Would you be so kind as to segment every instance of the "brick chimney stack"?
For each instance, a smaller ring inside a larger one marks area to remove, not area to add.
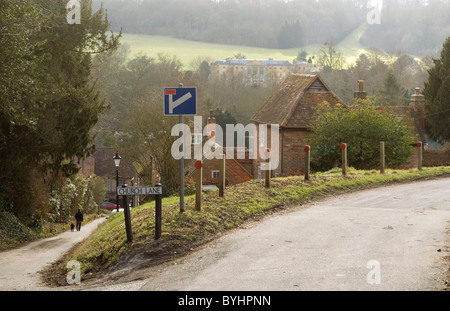
[[[354,93],[354,97],[355,101],[359,99],[363,100],[367,98],[367,92],[364,91],[364,80],[358,80],[358,91]]]
[[[415,93],[411,96],[410,101],[410,107],[412,107],[414,112],[416,122],[420,127],[423,134],[425,131],[425,96],[421,93],[421,89],[417,87],[416,89],[415,87]]]
[[[207,124],[207,131],[208,137],[207,135],[208,140],[212,140],[211,139],[215,142],[216,130],[216,120],[214,116],[214,111],[212,110],[210,110],[210,117],[208,117]]]

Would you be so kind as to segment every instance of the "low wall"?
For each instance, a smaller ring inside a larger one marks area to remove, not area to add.
[[[424,150],[423,155],[423,166],[431,167],[434,166],[449,166],[450,164],[450,150]]]

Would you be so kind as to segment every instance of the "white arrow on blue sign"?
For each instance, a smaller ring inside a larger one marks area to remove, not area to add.
[[[164,93],[164,112],[166,116],[191,115],[197,115],[197,93],[196,88],[165,88]]]

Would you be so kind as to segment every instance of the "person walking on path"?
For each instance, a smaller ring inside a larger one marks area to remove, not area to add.
[[[81,230],[81,224],[83,220],[83,215],[79,208],[76,214],[75,213],[76,225],[76,230],[79,231]]]

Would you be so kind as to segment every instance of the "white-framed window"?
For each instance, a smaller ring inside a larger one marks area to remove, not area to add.
[[[200,145],[202,144],[202,140],[203,138],[202,134],[195,133],[193,134],[192,135],[192,144],[195,145]]]
[[[212,173],[212,179],[218,179],[220,174],[220,171],[218,170],[213,170]]]

